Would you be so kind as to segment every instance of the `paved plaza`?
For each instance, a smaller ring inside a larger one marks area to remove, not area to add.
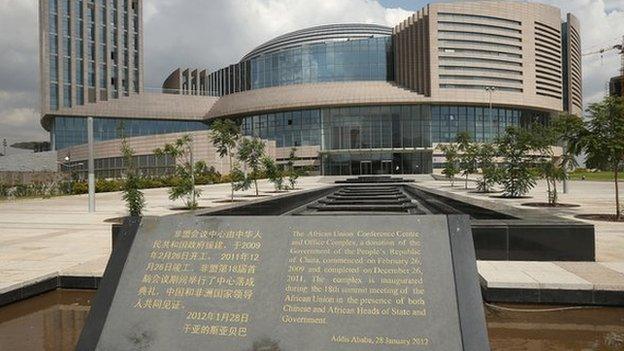
[[[96,194],[96,213],[87,213],[87,195],[55,197],[48,199],[34,199],[10,201],[0,201],[0,271],[0,294],[20,288],[36,282],[60,275],[77,276],[102,276],[111,251],[111,223],[105,221],[127,215],[120,192]],[[144,215],[149,216],[158,216],[181,213],[172,209],[183,205],[182,201],[174,202],[168,199],[167,188],[144,190],[147,206]],[[228,203],[218,202],[229,199],[230,193],[229,183],[198,187],[203,190],[198,206],[205,207],[227,206]],[[311,189],[325,185],[316,177],[302,178],[299,185],[300,189]],[[272,185],[265,181],[259,181],[260,196],[275,196],[281,193],[275,193]],[[251,201],[255,199],[253,189],[245,192],[236,192],[236,198],[240,201]]]
[[[97,213],[88,214],[86,195],[0,202],[0,294],[60,275],[86,277],[98,277],[102,275],[111,250],[111,223],[105,220],[124,216],[126,212],[120,193],[97,194]],[[571,289],[580,290],[595,289],[624,291],[624,223],[593,222],[596,227],[596,251],[597,263],[485,261],[479,261],[478,266],[482,284],[489,287]],[[571,181],[569,194],[561,194],[561,202],[582,205],[576,208],[542,209],[570,218],[579,213],[613,213],[613,184],[606,182]],[[480,198],[513,206],[520,206],[525,202],[545,201],[545,184],[541,183],[530,193],[533,198],[512,200],[493,198],[489,195],[478,194],[463,189],[463,182],[457,182],[452,189],[447,181],[437,181],[428,176],[417,176],[417,185],[452,192],[461,196]],[[182,206],[181,202],[174,203],[168,199],[167,188],[145,190],[147,205],[145,216],[160,216],[180,212],[171,208]],[[222,201],[229,197],[229,183],[201,187],[203,192],[199,204],[204,207],[227,206]],[[341,177],[303,177],[300,182],[301,191],[329,185]],[[261,196],[276,196],[273,186],[265,181],[260,181]],[[253,201],[253,190],[237,193],[237,198],[242,201]]]
[[[477,261],[482,286],[490,288],[507,289],[539,289],[589,291],[587,290],[624,291],[624,223],[584,221],[595,225],[596,247],[596,262],[533,262],[511,261]],[[560,217],[573,218],[579,214],[614,213],[614,184],[609,182],[570,181],[568,194],[560,193],[560,203],[582,205],[577,207],[540,208],[541,211],[547,211]],[[490,202],[527,209],[522,204],[533,202],[547,202],[546,184],[542,181],[529,193],[530,198],[516,199],[504,199],[493,197],[499,194],[480,194],[473,191],[474,184],[469,183],[469,189],[465,190],[464,181],[456,181],[454,187],[450,187],[450,181],[422,180],[418,185],[451,192],[460,196],[491,201]]]

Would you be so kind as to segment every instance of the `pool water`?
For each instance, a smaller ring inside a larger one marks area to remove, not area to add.
[[[566,310],[559,310],[562,306],[509,305],[499,305],[502,309],[486,306],[486,316],[492,351],[561,351],[580,350],[605,351],[624,350],[624,308],[589,308]],[[0,308],[0,351],[58,351],[73,350],[76,344],[88,313],[95,292],[86,290],[58,290],[7,306]],[[537,309],[551,309],[546,312],[538,312]]]

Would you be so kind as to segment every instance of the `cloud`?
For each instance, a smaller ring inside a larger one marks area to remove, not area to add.
[[[168,74],[176,67],[197,67],[214,70],[236,62],[250,50],[267,40],[290,31],[321,24],[347,22],[361,22],[394,25],[408,17],[412,13],[401,8],[385,8],[378,1],[369,0],[144,0],[144,26],[146,87],[158,90]],[[0,0],[0,139],[6,137],[12,142],[28,140],[47,140],[47,135],[39,125],[38,106],[38,0]],[[591,50],[615,44],[619,35],[624,34],[624,0],[544,0],[542,1],[562,8],[563,12],[572,12],[581,20],[583,51]],[[590,102],[602,97],[607,80],[618,73],[619,57],[613,52],[602,58],[598,55],[585,57],[583,66],[585,101]]]
[[[622,42],[622,35],[624,35],[624,0],[578,0],[574,1],[564,0],[550,0],[545,2],[561,8],[563,14],[569,12],[575,15],[581,21],[581,44],[584,52],[589,52],[612,46]],[[619,74],[621,64],[620,57],[614,49],[603,55],[598,54],[583,56],[583,89],[585,105],[599,100],[606,94],[606,86],[610,78]]]
[[[249,51],[260,44],[277,36],[295,30],[316,25],[332,23],[359,22],[392,25],[407,17],[411,12],[400,9],[387,9],[374,0],[318,0],[312,1],[290,0],[246,0],[224,1],[182,0],[152,0],[150,6],[145,8],[146,15],[145,28],[145,45],[146,87],[153,89],[158,89],[167,75],[177,67],[196,67],[214,70],[236,62]]]
[[[8,144],[28,140],[47,140],[48,136],[39,125],[38,98],[38,74],[39,70],[38,49],[38,33],[37,0],[0,0],[0,142],[6,137]],[[10,148],[9,152],[20,152]]]

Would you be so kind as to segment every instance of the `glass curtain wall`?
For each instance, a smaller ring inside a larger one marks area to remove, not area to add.
[[[458,133],[465,131],[469,132],[473,139],[479,142],[491,142],[504,133],[506,128],[510,126],[518,126],[527,127],[534,123],[547,124],[549,117],[549,113],[534,111],[513,109],[480,107],[470,106],[431,106],[431,114],[432,118],[431,129],[431,138],[433,143],[445,143],[454,141]]]
[[[202,121],[188,121],[166,120],[142,119],[100,118],[94,118],[94,135],[95,141],[101,141],[117,139],[123,136],[129,137],[196,131],[203,130],[207,130],[208,126]],[[55,147],[56,150],[87,143],[87,122],[86,118],[80,117],[56,117],[54,120],[53,131]]]
[[[255,89],[294,84],[339,81],[352,81],[375,80],[389,81],[393,80],[393,64],[391,42],[391,37],[379,37],[376,38],[308,44],[263,55],[251,60],[251,88]]]
[[[276,141],[277,147],[319,146],[321,150],[324,174],[348,175],[367,174],[406,174],[431,172],[432,153],[431,148],[436,143],[444,143],[453,141],[459,132],[466,131],[478,142],[490,142],[502,134],[508,126],[528,126],[533,123],[547,124],[549,113],[515,109],[479,107],[469,106],[395,105],[397,106],[368,106],[291,111],[245,117],[240,120],[243,134]]]

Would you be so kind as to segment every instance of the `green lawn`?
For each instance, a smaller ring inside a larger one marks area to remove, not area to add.
[[[586,181],[614,181],[614,176],[613,172],[605,172],[601,171],[597,172],[583,171],[575,171],[569,174],[571,180],[582,180],[584,175]],[[624,181],[623,176],[621,173],[619,179]]]

